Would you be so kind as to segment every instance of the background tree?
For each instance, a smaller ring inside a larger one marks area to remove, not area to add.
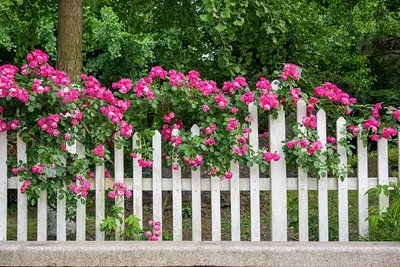
[[[58,28],[57,51],[57,68],[66,72],[72,79],[76,79],[82,72],[83,64],[82,52],[83,20],[83,0],[59,0],[58,15]]]

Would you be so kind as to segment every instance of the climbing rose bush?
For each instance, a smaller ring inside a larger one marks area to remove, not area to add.
[[[398,132],[400,119],[400,108],[377,105],[372,107],[357,106],[356,100],[335,85],[327,82],[315,89],[313,95],[307,95],[296,83],[302,80],[300,67],[293,64],[285,64],[282,71],[277,71],[274,75],[279,79],[272,82],[263,76],[251,87],[243,76],[224,82],[219,89],[216,82],[202,79],[199,72],[192,70],[186,74],[173,70],[165,70],[160,66],[153,67],[147,76],[136,82],[126,78],[117,81],[109,88],[103,87],[95,77],[83,73],[78,81],[72,82],[67,75],[48,64],[48,56],[40,50],[36,50],[26,56],[27,63],[20,68],[10,65],[0,66],[0,131],[8,131],[9,156],[8,165],[12,171],[9,176],[18,175],[21,181],[27,180],[23,189],[33,204],[39,196],[39,189],[48,189],[50,197],[55,195],[58,188],[75,183],[79,184],[62,193],[81,195],[86,194],[80,184],[92,175],[96,164],[114,164],[112,155],[114,150],[123,146],[132,159],[137,159],[140,167],[145,168],[153,166],[152,140],[156,130],[161,133],[163,149],[163,164],[177,170],[183,167],[197,168],[202,167],[211,175],[229,179],[233,176],[229,166],[233,159],[247,166],[259,165],[261,171],[265,172],[270,162],[280,160],[281,155],[266,147],[256,148],[249,145],[250,125],[253,119],[248,110],[251,104],[256,105],[261,113],[275,117],[280,109],[284,108],[288,116],[294,113],[298,101],[302,100],[306,102],[307,115],[303,117],[300,125],[295,125],[283,145],[287,161],[291,167],[301,167],[307,172],[324,169],[339,177],[345,170],[338,170],[337,142],[341,142],[351,152],[352,147],[350,141],[353,136],[361,136],[365,142],[382,138],[393,139]],[[322,108],[327,112],[328,120],[335,120],[341,116],[348,121],[346,139],[332,141],[336,135],[334,126],[328,124],[328,134],[332,140],[324,147],[317,134],[316,112]],[[27,162],[17,162],[15,157],[19,138],[26,142]],[[72,153],[74,142],[86,145],[83,155]],[[133,149],[131,138],[136,135],[138,148]],[[198,125],[198,135],[191,132],[193,123]],[[325,163],[320,158],[324,150],[329,156]],[[83,177],[77,183],[76,176]],[[299,131],[304,126],[307,131]],[[106,171],[105,176],[112,177]],[[52,179],[44,179],[45,175]]]

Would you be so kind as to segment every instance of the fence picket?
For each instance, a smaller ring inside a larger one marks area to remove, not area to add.
[[[17,240],[20,241],[27,241],[27,221],[28,217],[27,208],[27,196],[26,194],[22,194],[20,190],[19,190],[22,185],[23,182],[19,181],[19,179],[18,178],[17,197],[18,204],[17,211],[17,220],[18,224],[17,229]],[[23,141],[18,134],[17,139],[17,154],[18,166],[20,163],[21,160],[23,164],[27,162],[26,148],[26,144]]]
[[[96,165],[96,179],[95,183],[96,185],[96,208],[95,206],[96,214],[96,231],[95,229],[96,237],[96,241],[104,241],[105,236],[103,231],[101,231],[101,223],[105,217],[105,195],[104,176],[105,172],[104,163],[100,164],[102,165]]]
[[[201,183],[200,168],[197,168],[197,170],[191,170],[191,176],[192,188],[191,186],[192,192],[192,240],[195,241],[201,241],[201,205]],[[192,135],[193,136],[198,136],[199,134],[199,128],[197,125],[193,125],[191,129]]]
[[[133,167],[132,165],[133,173],[133,213],[139,220],[139,224],[142,229],[143,224],[142,221],[142,189],[143,191],[142,182],[142,168],[139,166],[138,161],[141,157],[141,154],[138,153],[136,158],[133,158]],[[140,142],[138,135],[137,134],[137,133],[133,136],[132,143],[133,141],[133,149],[137,149],[141,146],[137,144]]]
[[[344,180],[338,179],[338,208],[339,230],[339,241],[349,241],[349,230],[348,223],[349,225],[348,214],[348,188],[347,171],[344,176]],[[342,138],[346,138],[345,132],[346,128],[345,126],[346,120],[341,116],[337,121],[337,126],[336,130],[337,136],[337,140],[341,140]],[[347,153],[346,148],[338,143],[338,152],[340,156],[339,168],[347,169]]]
[[[369,222],[365,219],[368,217],[368,195],[364,194],[368,191],[368,155],[367,146],[364,146],[363,142],[359,136],[357,139],[357,161],[358,159],[357,165],[358,187],[358,217],[359,231],[359,235],[364,237],[368,237]]]
[[[114,175],[115,173],[114,181],[117,182],[124,182],[124,147],[119,148],[115,143],[114,146],[114,154],[115,160]],[[120,228],[117,229],[116,234],[116,240],[120,240],[123,239],[124,227],[124,223],[122,223]],[[117,205],[122,208],[124,208],[124,201],[120,201],[118,204],[116,199],[116,205]],[[124,221],[124,214],[122,214],[122,221]]]
[[[259,186],[260,188],[259,181],[259,165],[255,164],[250,167],[250,194],[251,216],[251,241],[260,241],[260,195]],[[251,130],[249,138],[249,143],[256,151],[259,147],[259,143],[258,114],[257,105],[251,104],[249,106],[249,112],[253,119],[250,124],[250,128]],[[239,193],[239,199],[240,197],[240,191]]]
[[[381,185],[387,185],[388,183],[389,178],[388,159],[388,140],[386,139],[382,138],[378,140],[378,184]],[[382,193],[382,194],[379,195],[379,209],[383,211],[384,210],[386,210],[389,205],[389,198]]]
[[[221,220],[220,199],[220,177],[215,176],[211,176],[211,201],[212,223],[212,241],[221,241]]]
[[[161,233],[162,233],[162,166],[161,155],[162,157],[161,136],[160,131],[155,131],[155,135],[153,137],[153,150],[154,148],[153,155],[153,220],[159,222],[160,222]],[[163,239],[161,234],[159,240]]]
[[[0,132],[0,241],[6,241],[7,239],[7,191],[8,186],[7,167],[7,131],[3,132]]]
[[[38,200],[37,207],[37,241],[47,241],[47,191],[45,190],[40,190],[40,196]]]
[[[321,171],[321,177],[318,181],[318,212],[319,234],[319,241],[329,241],[328,215],[328,186],[327,171]],[[326,115],[325,111],[321,109],[317,114],[317,129],[318,135],[323,147],[322,150],[323,152],[326,151],[326,142],[327,138],[326,129]],[[326,161],[326,157],[322,155],[320,159],[324,162]],[[325,178],[321,178],[323,173],[325,173]]]
[[[298,209],[299,215],[299,241],[309,241],[309,233],[308,210],[308,176],[306,172],[302,168],[298,168],[298,195],[299,211]],[[297,122],[301,124],[303,116],[306,116],[306,104],[303,100],[299,100],[297,104]],[[304,126],[302,131],[305,131]]]
[[[231,237],[232,241],[240,241],[241,239],[240,230],[241,232],[240,225],[240,187],[239,162],[232,160],[231,163],[231,171],[233,175],[230,181],[231,199]],[[250,181],[252,180],[251,178]]]
[[[270,152],[277,152],[281,157],[279,161],[272,161],[270,164],[271,190],[271,237],[272,241],[287,241],[287,216],[286,173],[286,164],[285,155],[282,150],[282,143],[285,139],[285,114],[284,110],[279,110],[277,118],[275,119],[271,116],[269,116],[270,146]]]
[[[76,240],[79,241],[85,241],[86,239],[86,203],[87,202],[83,203],[79,200],[77,201],[76,220]],[[84,157],[85,148],[84,145],[77,141],[75,141],[75,149],[74,153],[76,153],[80,159]]]
[[[62,191],[66,191],[66,186],[63,182],[63,184],[62,188],[57,189],[57,205],[56,210],[57,231],[56,235],[57,241],[66,241],[66,227],[67,229],[66,222],[66,199],[65,194],[62,194]],[[61,163],[65,166],[66,162],[65,158],[61,159]]]
[[[176,241],[182,241],[182,193],[181,186],[182,188],[181,179],[181,168],[180,166],[178,170],[172,170],[173,188],[173,193],[172,191],[173,199],[173,240]]]

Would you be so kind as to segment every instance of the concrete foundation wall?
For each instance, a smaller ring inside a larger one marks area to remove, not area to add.
[[[400,243],[345,243],[331,242],[327,243],[271,242],[148,242],[112,242],[18,242],[9,241],[0,243],[0,266],[365,266],[400,266]]]

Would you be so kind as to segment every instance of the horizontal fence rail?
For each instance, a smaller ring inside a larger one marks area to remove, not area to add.
[[[142,171],[138,164],[141,154],[131,161],[133,172],[131,178],[124,177],[124,148],[115,148],[115,161],[114,178],[105,178],[104,172],[105,168],[104,164],[96,166],[95,179],[90,179],[91,188],[95,193],[95,240],[100,241],[105,239],[105,235],[100,229],[100,222],[105,218],[106,192],[116,181],[123,182],[133,191],[132,202],[133,212],[140,220],[139,225],[143,227],[144,209],[143,192],[152,192],[152,219],[163,224],[163,192],[172,192],[172,223],[173,227],[172,236],[175,242],[183,239],[182,192],[191,192],[192,241],[202,241],[202,192],[210,192],[211,200],[211,232],[213,241],[220,241],[222,224],[221,209],[221,192],[230,192],[230,215],[231,241],[241,241],[241,192],[249,192],[251,241],[261,241],[261,204],[260,192],[270,191],[271,241],[286,241],[288,237],[288,222],[287,191],[298,191],[298,213],[299,241],[308,241],[310,228],[309,213],[309,191],[318,191],[318,231],[319,241],[329,241],[328,191],[337,191],[339,241],[349,241],[349,191],[357,191],[358,219],[358,232],[360,236],[368,236],[368,199],[367,190],[377,186],[399,181],[399,177],[389,177],[388,142],[385,138],[377,142],[378,164],[377,177],[368,177],[368,152],[358,137],[357,144],[357,177],[347,177],[342,181],[337,178],[312,178],[299,167],[297,177],[287,177],[285,155],[282,150],[282,143],[286,138],[286,120],[284,111],[280,110],[276,119],[269,117],[269,137],[270,149],[279,153],[281,160],[271,163],[269,177],[260,177],[260,168],[256,165],[250,167],[248,178],[240,177],[240,164],[234,161],[231,162],[232,179],[209,178],[203,177],[199,169],[191,171],[190,177],[182,177],[182,170],[172,170],[172,178],[162,177],[162,136],[157,130],[153,138],[153,155],[152,178],[144,178]],[[17,189],[18,202],[17,241],[27,241],[28,213],[27,196],[19,191],[21,184],[17,177],[7,177],[7,138],[7,132],[1,132],[0,137],[0,241],[7,240],[7,197],[8,189]],[[37,240],[47,240],[47,191],[41,191],[37,211]],[[66,225],[66,215],[67,203],[65,199],[57,199],[57,241],[67,240]],[[78,201],[76,215],[76,240],[86,240],[86,205]],[[258,132],[259,124],[256,106],[250,104],[249,110],[253,119],[250,125],[251,130],[249,142],[255,149],[259,148]],[[326,145],[326,114],[322,109],[317,114],[317,131],[322,144]],[[17,161],[27,162],[26,146],[18,137]],[[68,147],[69,151],[83,158],[85,149],[84,145],[77,142],[72,146]],[[342,117],[336,122],[337,132],[337,139],[344,137],[345,121]],[[347,166],[347,148],[338,145],[341,166]],[[302,101],[298,101],[297,121],[301,123],[301,119],[306,113],[306,104]],[[384,210],[389,204],[389,199],[381,194],[379,198],[379,207]],[[136,135],[132,137],[133,149],[140,147],[140,139]],[[192,135],[196,136],[200,134],[200,128],[195,124],[191,129]],[[121,238],[117,232],[116,239]],[[70,185],[64,185],[64,190]]]

